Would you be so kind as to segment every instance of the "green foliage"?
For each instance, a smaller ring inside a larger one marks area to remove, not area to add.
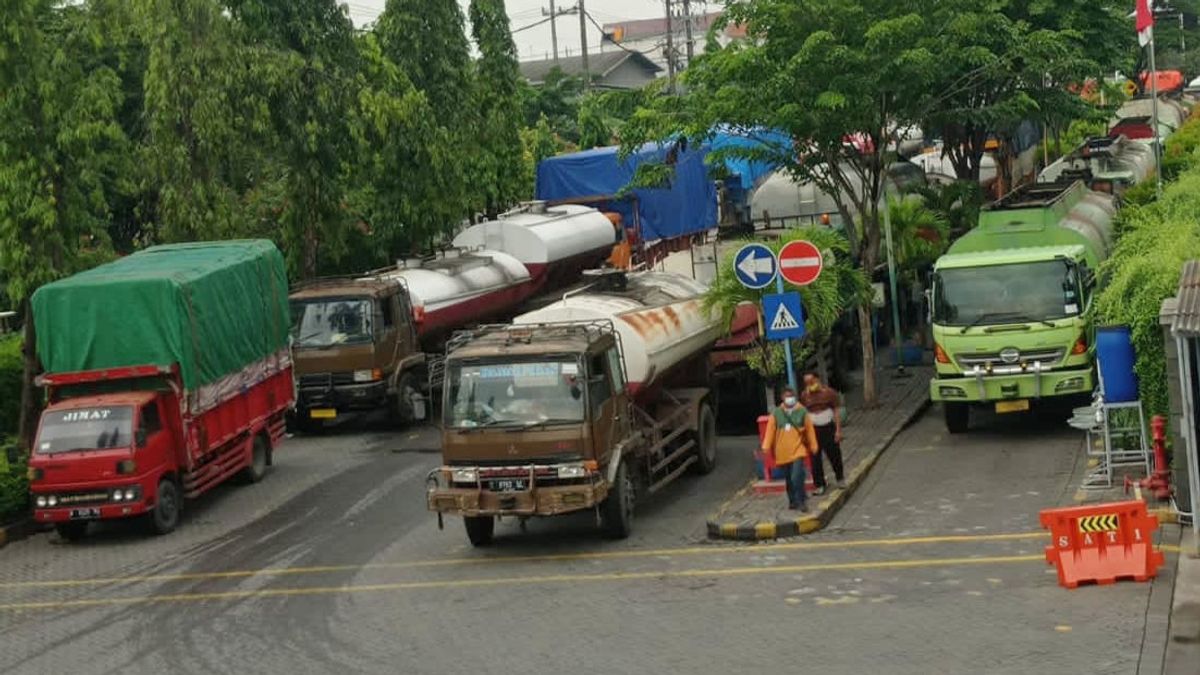
[[[930,265],[945,251],[949,244],[950,224],[946,215],[926,204],[922,198],[913,197],[902,199],[889,199],[889,213],[891,223],[896,266],[905,278],[915,279],[918,271]]]
[[[1112,255],[1102,266],[1103,289],[1097,298],[1100,323],[1130,326],[1137,358],[1136,370],[1140,383],[1141,395],[1149,414],[1166,414],[1168,405],[1165,361],[1162,330],[1157,321],[1162,301],[1176,293],[1183,263],[1200,257],[1200,168],[1193,168],[1181,174],[1178,180],[1165,187],[1163,198],[1143,206],[1126,204],[1119,217],[1121,222],[1120,235]]]
[[[28,495],[29,488],[26,464],[23,460],[19,459],[15,462],[8,462],[9,455],[20,457],[13,450],[11,444],[0,436],[0,522],[26,512],[29,508]]]
[[[922,197],[926,206],[943,217],[949,229],[948,237],[952,240],[975,227],[985,198],[983,190],[977,182],[961,180],[942,185],[931,184],[918,186],[913,192]]]
[[[23,371],[23,358],[21,352],[21,338],[16,335],[0,337],[0,438],[17,433]]]
[[[803,239],[810,241],[824,252],[825,266],[821,276],[814,283],[799,289],[805,310],[806,337],[801,341],[794,341],[794,355],[797,359],[828,338],[834,324],[843,313],[870,297],[870,287],[866,275],[853,264],[845,238],[827,228],[804,227],[788,231],[779,240],[768,244],[776,254],[787,242]],[[773,287],[761,290],[746,289],[733,274],[733,250],[720,265],[717,277],[704,297],[704,306],[720,315],[724,325],[730,325],[738,303],[751,302],[760,305],[763,295],[775,292]],[[746,353],[749,364],[759,372],[768,376],[778,375],[785,366],[781,346],[762,342]]]
[[[504,0],[471,0],[469,12],[473,37],[481,55],[476,64],[476,92],[480,118],[475,145],[478,153],[475,181],[482,206],[489,215],[493,215],[523,198],[532,198],[532,192],[526,190],[522,175],[524,150],[519,132],[521,113],[519,88],[520,76],[515,45],[511,36]]]

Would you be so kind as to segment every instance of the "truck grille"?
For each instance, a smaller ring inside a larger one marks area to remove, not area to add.
[[[342,385],[354,384],[354,376],[353,372],[338,372],[340,373],[307,374],[299,376],[299,386],[302,388],[320,388],[324,389]]]
[[[1059,364],[1064,357],[1064,349],[1055,349],[1053,350],[1039,350],[1024,352],[1013,350],[1016,354],[1015,358],[1006,350],[990,353],[965,353],[956,354],[956,360],[964,368],[995,366],[1018,366],[1025,364],[1031,368],[1035,363],[1039,363],[1042,369],[1048,369]]]

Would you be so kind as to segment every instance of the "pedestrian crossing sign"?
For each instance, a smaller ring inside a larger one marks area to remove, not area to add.
[[[778,294],[763,295],[763,309],[764,325],[767,338],[773,340],[796,339],[804,337],[805,333],[804,317],[800,293],[789,292]]]

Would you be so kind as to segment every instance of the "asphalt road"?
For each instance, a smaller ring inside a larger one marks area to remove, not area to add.
[[[473,550],[455,518],[440,532],[423,503],[423,477],[438,462],[432,430],[398,434],[367,428],[291,440],[267,480],[257,486],[227,488],[193,506],[184,527],[169,537],[147,538],[130,526],[108,526],[76,546],[44,534],[0,550],[0,673],[478,673],[482,672],[663,673],[815,672],[1136,673],[1145,638],[1143,630],[1150,593],[1171,580],[1064,591],[1044,562],[1036,511],[1071,499],[1081,470],[1079,437],[1054,422],[1021,417],[995,421],[965,437],[945,437],[936,409],[905,432],[829,529],[812,537],[774,544],[713,544],[704,540],[704,517],[749,476],[751,438],[722,438],[719,471],[702,478],[685,478],[639,509],[633,537],[616,543],[598,537],[592,515],[501,526],[493,548]]]

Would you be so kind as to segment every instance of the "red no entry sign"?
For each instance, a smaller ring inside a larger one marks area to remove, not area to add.
[[[810,284],[818,278],[823,268],[823,262],[821,253],[812,243],[802,240],[787,243],[779,253],[779,274],[787,281],[798,286],[804,286]]]

